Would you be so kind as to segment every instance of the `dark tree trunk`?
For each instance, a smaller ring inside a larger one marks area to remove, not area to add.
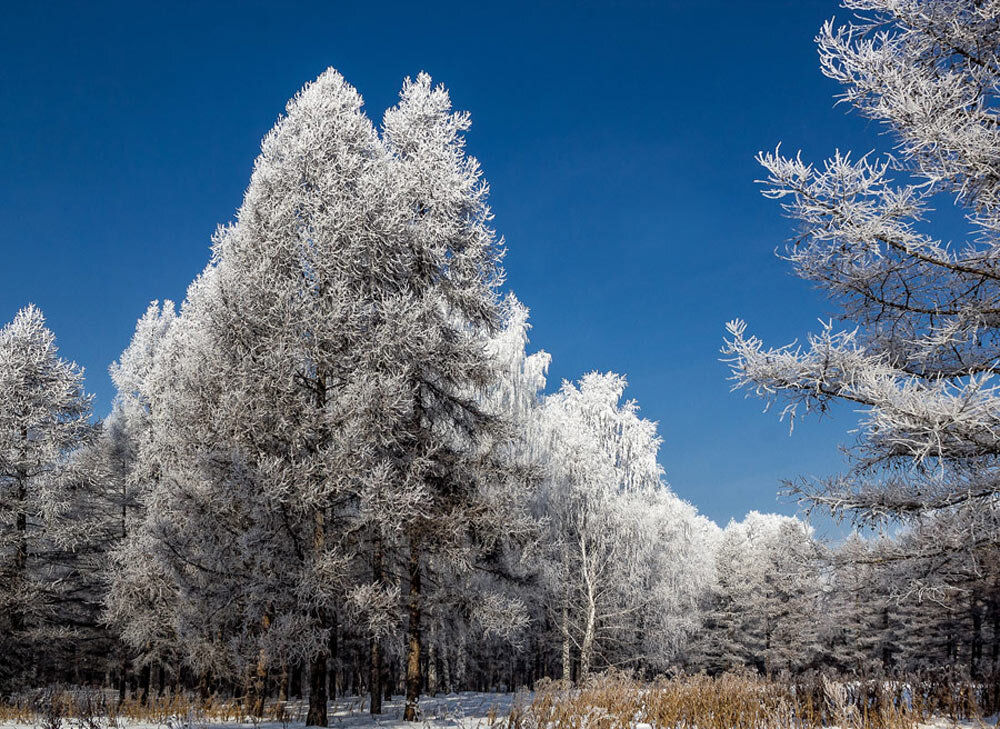
[[[120,705],[125,701],[127,689],[127,673],[128,661],[123,652],[120,664],[120,670],[118,686],[118,704]]]
[[[377,639],[370,640],[370,675],[369,679],[370,701],[370,713],[376,715],[382,713],[382,663],[381,646]]]
[[[421,589],[420,556],[418,549],[411,541],[408,571],[409,575],[409,603],[408,607],[409,617],[406,674],[406,701],[404,713],[404,721],[418,721],[418,702],[422,683],[421,666],[421,607],[420,603]]]
[[[146,663],[142,668],[139,682],[140,698],[140,704],[144,706],[148,705],[151,683],[151,667],[149,663]]]
[[[332,617],[329,640],[329,653],[330,657],[328,677],[328,696],[332,700],[337,698],[338,692],[339,657],[338,634],[338,619],[336,613]]]
[[[14,574],[15,584],[20,585],[26,580],[28,551],[26,502],[27,500],[26,473],[17,480],[15,530],[16,528],[14,566]],[[10,615],[10,623],[13,634],[19,638],[25,627],[25,618],[23,608],[16,600]],[[27,438],[26,430],[23,435],[26,442]]]
[[[211,686],[211,676],[210,672],[205,672],[199,675],[198,690],[200,699],[203,705],[207,705],[210,699],[211,693],[210,684]]]
[[[259,718],[263,717],[264,711],[264,706],[266,698],[267,680],[269,668],[267,654],[263,648],[258,651],[258,659],[252,680],[253,692],[253,716]],[[267,633],[271,623],[271,617],[266,613],[261,619],[261,634]]]
[[[312,662],[310,672],[310,682],[309,705],[306,721],[306,726],[317,726],[324,727],[328,726],[327,707],[327,654],[323,652],[315,657]]]
[[[370,711],[372,715],[382,714],[382,652],[380,642],[376,636],[370,640],[370,676],[369,680],[370,698]],[[383,565],[382,544],[380,539],[375,538],[373,548],[373,576],[376,583],[381,585],[384,577],[383,572]]]
[[[971,639],[970,656],[970,675],[972,679],[977,680],[981,678],[979,669],[983,651],[982,620],[982,616],[978,602],[978,598],[974,595],[972,599],[971,613],[973,628]]]
[[[310,670],[310,682],[309,705],[306,722],[306,726],[320,726],[324,727],[328,726],[327,706],[328,696],[327,692],[328,674],[328,652],[326,648],[313,658]],[[313,543],[313,553],[321,556],[325,552],[326,532],[326,516],[324,511],[318,511],[315,516]],[[320,389],[318,393],[319,400],[318,404],[322,407],[325,402],[325,389],[323,385],[324,379],[320,377]],[[322,610],[316,615],[317,627],[321,629],[327,622]]]
[[[993,619],[993,637],[991,655],[991,662],[994,672],[997,672],[1000,667],[1000,600],[993,599],[992,603]]]

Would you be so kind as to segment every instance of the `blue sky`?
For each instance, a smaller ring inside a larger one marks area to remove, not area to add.
[[[776,204],[760,197],[754,155],[779,143],[817,161],[839,148],[864,152],[883,142],[875,126],[832,105],[837,85],[821,76],[812,39],[824,19],[847,14],[827,0],[662,2],[640,3],[147,3],[18,3],[6,8],[0,38],[0,321],[31,301],[43,309],[65,355],[84,365],[99,415],[107,412],[113,392],[106,368],[128,342],[136,319],[152,298],[182,299],[187,285],[206,263],[213,228],[230,219],[241,199],[261,139],[296,89],[333,65],[360,91],[374,120],[394,102],[403,77],[426,69],[474,119],[468,142],[491,183],[496,226],[506,239],[508,284],[532,310],[533,345],[553,353],[552,385],[594,369],[624,372],[645,416],[660,422],[663,464],[673,489],[720,523],[754,509],[793,512],[796,506],[776,500],[780,478],[831,473],[844,466],[836,444],[848,441],[857,418],[849,411],[798,424],[793,434],[758,402],[730,392],[719,351],[726,321],[738,316],[774,345],[802,336],[833,309],[774,255],[794,230]]]

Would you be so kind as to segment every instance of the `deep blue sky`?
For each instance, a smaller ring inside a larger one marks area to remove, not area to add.
[[[99,415],[109,410],[112,391],[106,368],[128,342],[136,319],[154,297],[179,299],[208,259],[211,233],[238,207],[261,139],[296,89],[332,65],[360,90],[373,119],[394,102],[403,77],[425,70],[449,88],[456,106],[474,115],[469,144],[492,186],[497,229],[507,238],[509,285],[532,310],[533,344],[553,353],[552,385],[594,369],[624,372],[645,416],[659,421],[664,443],[661,459],[673,489],[721,524],[752,509],[795,511],[775,498],[781,477],[827,474],[843,467],[836,444],[849,440],[853,414],[798,424],[794,435],[757,401],[730,392],[719,350],[726,320],[739,316],[774,345],[802,336],[832,308],[773,255],[793,231],[776,204],[760,198],[754,154],[779,142],[818,161],[838,147],[866,151],[878,143],[877,128],[833,105],[837,85],[821,76],[812,39],[824,19],[846,13],[828,0],[691,1],[634,3],[220,3],[8,3],[0,34],[0,321],[30,301],[42,307],[65,355],[84,365]]]

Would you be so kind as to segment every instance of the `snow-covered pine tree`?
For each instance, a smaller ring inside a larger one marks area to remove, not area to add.
[[[405,719],[416,720],[421,681],[421,612],[425,602],[422,575],[437,561],[465,570],[496,553],[503,541],[529,533],[532,525],[520,494],[524,482],[521,470],[502,457],[512,434],[506,418],[484,406],[482,397],[501,377],[500,363],[490,355],[487,343],[502,323],[498,290],[504,277],[499,264],[504,251],[489,224],[488,190],[476,160],[465,153],[463,132],[469,128],[469,115],[452,111],[450,99],[443,87],[432,88],[429,75],[404,82],[399,104],[385,113],[382,134],[393,162],[393,179],[401,195],[401,223],[390,244],[399,257],[390,283],[378,299],[391,348],[382,361],[402,376],[387,381],[406,407],[394,427],[388,452],[394,464],[395,479],[417,486],[397,528],[405,538],[408,610]],[[519,621],[515,610],[508,620]]]
[[[897,646],[900,611],[893,596],[893,583],[898,576],[881,561],[887,550],[887,540],[866,540],[854,532],[840,545],[829,552],[828,560],[831,567],[831,577],[825,590],[820,608],[818,629],[825,662],[842,672],[868,673],[876,669],[887,672],[893,669],[898,656]]]
[[[129,562],[132,558],[126,546],[128,536],[141,522],[154,474],[141,472],[139,461],[140,450],[150,447],[151,432],[149,387],[156,356],[176,318],[173,301],[152,302],[137,323],[129,345],[109,369],[116,393],[111,413],[102,423],[101,433],[91,448],[89,471],[91,487],[103,517],[103,543],[100,548],[107,558],[102,570],[107,585],[120,582],[123,574],[134,568]],[[105,599],[105,617],[119,631],[128,623],[132,625],[161,623],[168,613],[152,599],[141,601],[133,592],[124,604],[118,600],[122,593],[115,593],[115,600]],[[141,697],[145,702],[149,690],[151,662],[175,656],[172,631],[146,630],[147,639],[139,653],[142,660]],[[121,641],[118,647],[119,671],[119,697],[124,700],[130,651]]]
[[[83,369],[59,357],[54,337],[37,307],[30,305],[18,312],[13,321],[0,330],[0,627],[0,681],[12,679],[16,667],[18,679],[30,678],[34,652],[28,649],[33,636],[43,632],[53,617],[61,567],[58,554],[70,546],[75,536],[61,467],[69,453],[83,444],[90,434],[91,397],[83,392]]]
[[[500,322],[500,246],[492,230],[478,164],[463,151],[468,115],[451,112],[448,95],[425,75],[404,85],[399,105],[387,112],[381,139],[361,110],[361,97],[332,69],[304,88],[266,139],[237,220],[217,234],[213,262],[194,286],[155,363],[150,390],[152,440],[139,461],[156,476],[145,521],[133,537],[123,564],[153,563],[122,583],[121,595],[154,575],[167,581],[158,592],[176,595],[172,625],[180,639],[191,634],[192,659],[216,670],[252,672],[259,687],[274,665],[310,661],[310,724],[326,724],[326,672],[334,607],[376,603],[382,607],[363,616],[371,630],[392,623],[393,582],[357,565],[377,548],[388,575],[405,574],[409,623],[407,718],[414,719],[420,684],[421,615],[429,598],[421,579],[437,565],[454,577],[495,554],[503,541],[529,529],[520,471],[498,456],[513,436],[505,418],[485,407],[485,394],[500,377],[500,364],[488,349]],[[145,639],[141,630],[129,634],[136,644]]]
[[[357,425],[371,403],[356,375],[365,354],[352,346],[370,332],[371,285],[386,243],[388,158],[361,106],[360,96],[336,72],[328,71],[289,102],[286,114],[265,139],[237,220],[216,235],[213,263],[195,284],[157,362],[151,391],[153,436],[144,468],[157,474],[146,524],[134,543],[141,548],[152,534],[170,581],[196,612],[177,619],[177,632],[199,631],[192,643],[205,670],[242,673],[260,698],[269,670],[303,661],[310,665],[310,725],[325,725],[331,607],[344,600],[358,483],[376,434]]]
[[[783,201],[784,209],[801,224],[801,232],[786,254],[797,274],[827,292],[842,308],[843,329],[829,324],[804,347],[767,348],[738,321],[731,323],[726,351],[732,359],[737,382],[767,399],[785,403],[784,413],[795,416],[797,409],[824,410],[832,401],[846,401],[867,411],[852,473],[818,483],[800,482],[792,487],[804,499],[867,522],[917,519],[931,511],[952,524],[952,536],[937,544],[919,543],[936,551],[946,546],[972,551],[1000,541],[1000,481],[998,475],[1000,392],[997,385],[1000,278],[995,264],[1000,248],[1000,96],[1000,27],[996,3],[973,0],[845,0],[844,7],[859,14],[848,24],[825,23],[817,39],[823,73],[845,86],[840,100],[884,126],[896,141],[895,152],[880,159],[837,154],[820,167],[774,153],[758,158],[768,172],[766,196]],[[925,222],[933,205],[947,205],[954,201],[966,214],[968,242],[960,247],[945,242]]]
[[[752,511],[740,522],[733,521],[724,529],[716,554],[717,587],[713,606],[706,617],[711,631],[702,636],[699,651],[703,669],[717,671],[746,666],[768,673],[784,670],[799,671],[813,664],[817,651],[816,612],[820,589],[816,548],[811,528],[796,518]]]

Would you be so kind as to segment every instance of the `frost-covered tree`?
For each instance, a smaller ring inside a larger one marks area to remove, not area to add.
[[[694,507],[663,486],[645,491],[637,500],[635,507],[639,512],[641,540],[648,542],[642,561],[635,566],[644,576],[645,610],[638,613],[632,628],[633,638],[627,654],[639,667],[651,671],[662,671],[683,661],[689,639],[703,629],[703,608],[713,586],[715,569],[714,557],[720,533],[716,524],[698,513]]]
[[[706,616],[706,626],[699,638],[696,665],[714,672],[747,666],[769,673],[785,670],[798,671],[815,664],[818,652],[817,608],[820,589],[817,546],[812,537],[812,529],[796,518],[753,511],[743,521],[730,523],[723,532],[715,553],[716,583],[713,602]]]
[[[398,277],[381,300],[398,353],[390,360],[405,376],[399,391],[406,394],[406,412],[394,429],[393,457],[406,465],[396,473],[395,480],[419,485],[400,526],[405,539],[408,601],[407,700],[405,719],[415,720],[421,681],[420,642],[422,596],[421,579],[424,563],[436,559],[468,570],[480,559],[494,555],[506,539],[527,535],[531,527],[522,490],[525,483],[521,469],[504,457],[513,434],[508,419],[484,402],[482,396],[502,378],[501,363],[489,353],[487,342],[501,325],[502,310],[497,293],[503,277],[499,264],[503,252],[489,223],[492,216],[486,198],[488,191],[476,160],[465,153],[463,133],[469,126],[468,114],[453,112],[446,90],[431,87],[429,76],[405,82],[398,105],[384,114],[383,136],[399,181],[404,211]]]
[[[547,541],[548,557],[543,563],[543,576],[548,592],[547,605],[560,634],[563,679],[571,678],[574,652],[578,657],[580,678],[596,667],[628,663],[635,665],[665,664],[673,655],[681,638],[694,626],[684,620],[711,579],[711,556],[704,551],[702,527],[693,510],[674,496],[662,482],[662,469],[656,459],[660,443],[655,424],[638,416],[636,401],[621,402],[626,380],[617,374],[589,373],[576,385],[567,382],[544,402],[540,432],[545,444],[545,477],[539,509],[550,529]]]
[[[865,539],[854,532],[842,544],[828,552],[829,577],[818,607],[817,632],[823,655],[823,662],[843,672],[869,673],[875,670],[888,672],[897,667],[900,620],[900,608],[894,596],[894,583],[905,583],[894,570],[885,569],[883,560],[889,549],[889,539]]]
[[[274,666],[310,662],[310,724],[325,724],[327,668],[338,605],[347,619],[371,632],[373,660],[383,632],[397,624],[400,599],[407,613],[407,718],[414,719],[421,680],[423,616],[442,595],[438,573],[459,581],[475,564],[496,554],[503,542],[528,530],[520,473],[501,457],[513,436],[505,418],[484,399],[502,374],[488,343],[501,324],[499,244],[488,224],[487,189],[462,140],[469,116],[451,111],[448,95],[425,75],[405,83],[398,105],[386,113],[381,136],[363,114],[359,94],[331,69],[303,89],[265,140],[237,220],[217,233],[212,264],[194,286],[155,363],[149,391],[150,445],[140,452],[141,469],[155,476],[143,525],[121,561],[131,572],[114,596],[161,577],[174,605],[171,629],[182,639],[191,635],[192,659],[216,671],[252,673],[259,688]],[[125,631],[137,645],[155,625]]]
[[[86,467],[94,501],[100,502],[101,527],[103,542],[99,548],[107,559],[103,568],[105,583],[119,582],[122,574],[132,567],[126,544],[128,536],[142,521],[145,502],[152,485],[149,480],[153,475],[140,470],[139,455],[141,449],[151,447],[151,404],[149,391],[156,355],[176,318],[173,302],[165,300],[162,305],[154,300],[138,321],[130,344],[110,367],[111,378],[117,390],[111,413],[103,422],[101,432],[91,448]],[[166,614],[151,596],[143,602],[132,593],[124,605],[116,599],[106,604],[111,622],[117,630],[127,622],[135,626],[140,620],[140,614],[146,613],[146,620],[161,621]],[[141,655],[145,659],[142,669],[142,699],[146,698],[149,688],[151,659],[171,654],[171,632],[159,631],[159,641],[145,641]],[[119,645],[121,667],[119,677],[119,697],[124,700],[128,651]]]
[[[90,433],[91,398],[83,392],[83,370],[59,357],[53,334],[46,327],[42,311],[30,305],[18,312],[13,321],[0,330],[0,629],[0,679],[9,678],[13,668],[18,668],[21,678],[26,678],[33,659],[27,643],[51,626],[63,568],[60,554],[73,546],[76,536],[70,512],[70,497],[62,470],[67,454],[82,445]]]
[[[971,551],[949,542],[955,535],[954,520],[947,514],[943,519],[931,514],[884,544],[868,558],[877,576],[891,585],[890,625],[881,631],[890,642],[894,633],[903,638],[891,645],[893,662],[909,671],[949,666],[975,678],[981,678],[995,670],[1000,656],[1000,615],[997,611],[997,588],[1000,583],[1000,546],[984,547]]]
[[[793,487],[804,499],[870,523],[893,517],[909,520],[932,511],[952,523],[952,535],[942,542],[922,544],[932,551],[995,544],[1000,536],[1000,484],[998,473],[1000,393],[997,388],[1000,275],[995,264],[1000,253],[1000,26],[997,3],[974,0],[846,0],[843,6],[859,14],[851,23],[825,23],[817,39],[823,73],[844,85],[841,101],[884,126],[897,145],[891,155],[854,157],[839,153],[819,167],[775,152],[758,158],[768,172],[766,196],[778,200],[800,224],[800,233],[786,253],[797,274],[827,292],[842,310],[843,327],[829,323],[803,347],[768,348],[739,321],[731,323],[727,352],[732,358],[737,382],[769,400],[785,404],[783,413],[793,416],[802,409],[823,411],[833,401],[847,401],[865,411],[853,472],[817,484],[802,482]],[[933,208],[953,202],[966,214],[967,238],[961,246],[944,241],[929,223]]]
[[[485,482],[476,499],[484,515],[471,514],[478,534],[494,534],[489,545],[473,542],[474,553],[466,546],[457,551],[450,546],[442,557],[428,559],[427,571],[435,587],[428,592],[426,621],[428,628],[427,683],[433,685],[454,677],[448,661],[464,664],[467,668],[489,674],[495,671],[484,654],[486,665],[479,665],[473,652],[489,646],[495,651],[514,642],[521,645],[530,629],[529,606],[532,602],[537,553],[538,522],[528,509],[534,488],[542,480],[538,421],[549,357],[544,351],[528,354],[528,310],[512,295],[507,296],[500,309],[502,327],[487,340],[486,352],[498,376],[475,398],[483,411],[502,424],[503,435],[489,455],[500,463],[510,482]],[[512,538],[496,539],[495,525],[502,525]],[[459,570],[454,568],[453,557],[460,556]]]

